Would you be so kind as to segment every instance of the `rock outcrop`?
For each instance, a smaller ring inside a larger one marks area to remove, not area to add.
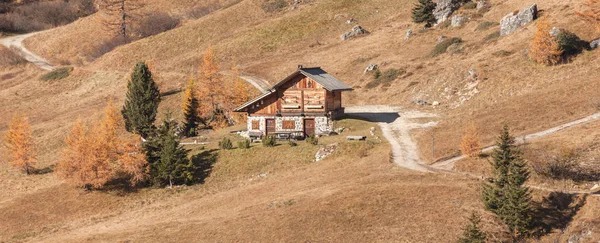
[[[433,14],[437,20],[437,24],[439,24],[447,20],[452,14],[455,11],[460,7],[460,1],[458,0],[438,0],[437,3],[436,7],[433,12]]]
[[[370,33],[359,25],[357,25],[353,27],[353,28],[350,32],[344,33],[341,37],[342,40],[346,40],[363,35],[369,34]]]
[[[590,42],[590,47],[591,49],[595,49],[599,47],[600,45],[600,39],[597,39]]]
[[[452,17],[451,22],[451,26],[454,27],[460,27],[469,20],[467,19],[469,18],[460,15],[456,15]]]
[[[507,14],[500,22],[501,31],[499,35],[504,36],[510,34],[514,32],[519,28],[531,22],[537,18],[538,11],[537,4],[534,4],[529,7],[525,8],[519,12]]]

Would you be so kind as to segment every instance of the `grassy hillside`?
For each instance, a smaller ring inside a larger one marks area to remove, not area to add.
[[[501,126],[506,122],[517,136],[542,130],[598,112],[599,93],[598,76],[600,51],[585,51],[571,62],[549,67],[533,63],[526,58],[526,50],[535,32],[535,24],[528,24],[511,35],[497,38],[499,20],[507,14],[532,4],[522,0],[492,0],[490,11],[480,14],[473,10],[458,10],[472,19],[460,28],[442,27],[425,30],[411,22],[410,10],[415,0],[321,0],[305,1],[294,9],[287,7],[275,12],[265,12],[262,0],[222,1],[156,1],[148,1],[147,9],[165,11],[185,20],[175,29],[121,46],[96,59],[94,53],[110,36],[94,14],[69,25],[41,33],[25,41],[26,47],[57,65],[68,63],[76,67],[70,77],[54,81],[41,81],[42,71],[29,64],[0,66],[0,134],[6,131],[11,117],[16,114],[29,115],[40,155],[39,168],[50,168],[55,162],[65,136],[77,117],[93,120],[108,100],[123,101],[129,69],[140,59],[148,62],[165,97],[159,109],[179,112],[180,89],[200,63],[202,50],[213,46],[225,71],[234,59],[244,73],[262,77],[274,83],[296,69],[297,65],[320,66],[356,89],[344,96],[344,105],[383,104],[438,114],[436,128],[414,129],[412,135],[419,145],[422,159],[430,162],[457,154],[465,125],[473,121],[479,128],[483,144],[491,145]],[[318,163],[311,162],[316,148],[303,145],[291,149],[285,144],[270,150],[259,145],[248,151],[213,151],[215,142],[227,132],[211,134],[213,148],[192,148],[195,153],[217,154],[217,161],[205,184],[170,191],[150,189],[124,195],[114,192],[83,192],[65,185],[51,174],[24,176],[1,163],[0,179],[7,182],[0,191],[0,217],[10,220],[0,220],[0,241],[122,241],[192,241],[200,238],[207,241],[395,241],[444,242],[457,237],[472,210],[484,214],[484,225],[495,239],[503,237],[503,228],[479,204],[479,182],[457,176],[423,174],[405,171],[389,163],[389,146],[384,142],[368,148],[345,143],[334,157]],[[535,160],[539,151],[551,152],[568,143],[586,149],[586,166],[597,166],[598,121],[586,126],[530,142],[525,148],[527,159]],[[553,26],[565,28],[586,40],[596,39],[600,34],[574,14],[584,6],[581,0],[537,2],[542,16],[548,18]],[[587,240],[598,241],[598,199],[590,196],[565,227],[555,229],[541,241],[563,241],[575,234],[592,230]],[[533,177],[533,183],[567,189],[589,189],[596,181],[576,182]],[[462,38],[462,44],[451,46],[446,53],[430,58],[440,36]],[[398,75],[387,81],[374,82],[372,73],[362,73],[368,64],[378,64],[383,72],[394,70]],[[457,168],[462,171],[486,173],[487,159],[461,161]],[[343,42],[339,36],[352,28],[357,23],[372,34]],[[353,133],[367,135],[372,123],[348,121]],[[198,18],[186,17],[191,9],[209,7],[214,12]],[[439,101],[439,106],[418,106],[414,100]],[[324,144],[342,141],[342,136],[322,139]],[[431,156],[431,133],[436,139],[435,155]],[[536,200],[549,196],[544,192],[535,192]],[[410,28],[414,34],[407,40],[403,39]],[[361,157],[360,150],[368,150],[368,157]],[[351,17],[357,22],[345,24]],[[52,202],[39,211],[44,202]],[[267,173],[266,179],[255,177]]]

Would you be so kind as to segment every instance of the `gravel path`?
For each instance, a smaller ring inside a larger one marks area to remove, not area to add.
[[[22,35],[12,36],[0,39],[0,44],[12,50],[17,50],[17,53],[28,61],[45,70],[52,71],[55,67],[42,57],[39,56],[26,49],[23,44],[23,41],[28,38],[42,32],[35,32],[31,33]]]

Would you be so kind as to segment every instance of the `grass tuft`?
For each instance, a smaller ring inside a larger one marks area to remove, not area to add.
[[[71,67],[64,67],[52,71],[44,75],[40,78],[41,80],[46,81],[60,80],[68,77],[73,70],[73,68]]]
[[[445,40],[435,46],[435,47],[430,54],[430,57],[433,57],[446,53],[447,49],[452,45],[462,43],[463,41],[462,39],[457,37],[453,37]]]

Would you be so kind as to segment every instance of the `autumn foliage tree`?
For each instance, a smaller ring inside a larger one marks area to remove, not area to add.
[[[230,104],[231,100],[231,89],[229,84],[226,80],[223,75],[219,73],[220,68],[215,56],[213,49],[210,47],[203,53],[203,62],[200,68],[198,86],[199,113],[203,115],[206,124],[216,129],[227,127],[228,125],[232,124],[232,109]]]
[[[587,5],[589,9],[583,12],[577,12],[577,14],[585,20],[591,23],[596,27],[599,32],[600,30],[600,0],[587,0]]]
[[[465,130],[465,133],[462,138],[461,145],[461,150],[462,154],[471,157],[476,157],[480,155],[481,151],[481,144],[479,138],[479,134],[477,128],[474,124],[470,124]]]
[[[548,65],[554,65],[558,63],[561,59],[562,51],[558,42],[555,37],[550,34],[551,29],[550,25],[546,19],[540,19],[537,24],[537,30],[535,36],[530,45],[529,54],[530,59],[538,63]]]
[[[232,104],[232,109],[241,105],[247,102],[249,98],[249,92],[246,84],[244,80],[239,77],[240,73],[234,62],[232,66],[232,71],[233,87],[231,100]],[[234,114],[234,118],[237,123],[241,123],[246,122],[247,117],[241,113]]]
[[[103,118],[89,129],[83,121],[78,120],[65,141],[67,145],[62,154],[56,169],[57,174],[72,184],[77,186],[96,189],[102,188],[115,179],[127,178],[132,186],[147,179],[148,167],[144,152],[139,145],[139,138],[125,132],[124,123],[117,109],[110,101],[105,109]]]
[[[125,40],[130,36],[131,28],[133,22],[137,19],[139,15],[139,11],[143,6],[142,1],[138,0],[99,0],[98,5],[102,14],[101,20],[103,25],[110,31],[112,31]]]
[[[36,158],[35,147],[31,132],[30,126],[27,118],[19,116],[15,116],[10,124],[9,129],[5,137],[5,145],[8,150],[9,165],[10,165],[23,171],[27,174],[30,174],[34,172],[34,166],[37,160]]]

